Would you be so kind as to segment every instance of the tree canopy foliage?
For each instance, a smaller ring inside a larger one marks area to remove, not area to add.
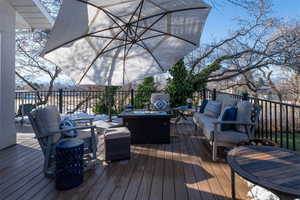
[[[148,77],[144,79],[142,83],[138,85],[136,93],[134,102],[135,106],[135,107],[139,108],[144,107],[145,104],[150,102],[151,94],[157,90],[153,77]]]

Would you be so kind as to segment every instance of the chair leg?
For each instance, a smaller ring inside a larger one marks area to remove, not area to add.
[[[216,161],[217,159],[217,145],[216,141],[213,141],[213,148],[212,157],[213,161]]]
[[[96,155],[97,150],[97,146],[96,135],[94,129],[91,130],[92,136],[91,140],[92,146],[93,159],[96,159],[97,157],[97,153]]]

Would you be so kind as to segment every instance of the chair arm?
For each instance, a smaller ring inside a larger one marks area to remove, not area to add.
[[[236,121],[215,121],[212,123],[217,125],[218,124],[228,124],[239,125],[243,125],[254,126],[257,124],[250,122]]]
[[[77,127],[71,128],[61,129],[54,131],[50,132],[50,134],[48,135],[60,133],[68,131],[76,130],[89,129],[94,129],[97,127],[95,126],[80,126],[82,127]]]

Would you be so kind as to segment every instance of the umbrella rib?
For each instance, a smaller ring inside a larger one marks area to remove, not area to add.
[[[124,44],[117,46],[107,50],[103,51],[102,54],[104,54],[108,52],[122,47],[125,46],[125,44]],[[78,83],[80,83],[88,71],[86,71],[84,75],[83,75]],[[127,43],[126,46],[127,45],[131,43]]]
[[[147,31],[151,29],[151,27],[152,27],[159,22],[162,18],[166,16],[168,14],[165,14],[161,16],[157,19],[148,27],[140,34],[139,33],[138,37],[140,40],[140,36],[141,38]],[[138,28],[138,25],[137,26]]]
[[[141,18],[141,12],[144,4],[144,0],[142,0],[141,3],[141,8],[140,8],[138,17],[137,26],[139,25],[139,21]],[[137,28],[136,26],[135,31],[135,37],[137,34],[138,26]]]
[[[138,20],[131,22],[132,23],[138,23],[136,22],[146,20],[148,19],[162,15],[164,15],[173,13],[178,12],[182,12],[192,10],[207,9],[209,9],[209,7],[201,6],[202,7],[197,7],[187,8],[179,9],[167,11],[160,13],[148,16]]]
[[[162,71],[163,73],[164,71],[164,69],[163,68],[157,59],[153,54],[150,49],[146,46],[147,45],[142,42],[144,41],[140,41],[144,44],[142,45],[138,43],[135,44],[141,47],[147,51],[152,57],[158,65],[159,67]]]
[[[108,28],[97,31],[83,35],[79,37],[73,39],[58,46],[44,53],[46,54],[51,52],[59,48],[71,43],[81,39],[85,37],[88,37],[94,35],[92,34],[100,33],[105,31],[112,30],[120,27],[112,27]]]
[[[79,83],[81,82],[84,77],[90,69],[91,67],[96,61],[103,53],[106,49],[115,39],[116,38],[120,35],[121,32],[122,34],[122,31],[119,31],[105,46],[92,61],[91,63],[84,72],[81,78],[80,79]]]
[[[146,40],[151,39],[157,37],[165,36],[165,34],[157,34],[159,35],[155,35],[144,38],[142,38],[138,40],[137,41],[137,42]]]
[[[87,1],[88,0],[77,0],[77,1],[87,4],[96,8],[104,12],[118,27],[127,35],[128,35],[128,37],[132,39],[128,34],[123,28],[124,27],[120,25],[114,18],[118,19],[119,20],[124,24],[126,25],[126,22],[122,20],[122,19],[103,8],[92,3]]]
[[[143,31],[140,35],[137,35],[137,30],[138,26],[136,26],[135,33],[135,37],[134,35],[135,39],[135,42],[133,42],[128,50],[127,55],[128,55],[130,50],[136,41],[138,40],[142,41],[140,39],[147,31],[147,29]],[[165,15],[163,15],[161,16],[152,23],[148,28],[148,29],[152,27],[162,19]]]
[[[95,35],[91,35],[87,37],[94,37],[106,39],[112,39],[122,41],[126,41],[124,39],[111,37],[107,36],[101,36]]]
[[[176,35],[170,33],[164,32],[156,29],[140,26],[138,26],[138,28],[147,29],[151,31],[152,31],[164,34],[165,35],[179,39],[189,43],[195,46],[197,46],[197,44],[193,42],[188,40]],[[131,25],[134,26],[136,25]]]
[[[82,3],[84,3],[94,7],[102,11],[110,18],[114,21],[116,21],[112,18],[114,17],[119,20],[123,23],[126,24],[125,21],[124,21],[120,18],[117,16],[113,14],[109,11],[103,8],[92,3],[87,0],[76,0]]]
[[[139,12],[140,13],[142,7],[142,4],[143,4],[142,2],[145,0],[141,0],[139,4],[136,8],[132,14],[129,20],[129,24],[133,18],[133,17],[137,11],[140,8],[140,11]],[[141,7],[141,8],[140,7]]]

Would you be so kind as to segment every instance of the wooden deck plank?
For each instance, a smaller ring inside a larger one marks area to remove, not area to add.
[[[163,191],[163,198],[164,200],[171,199],[175,199],[175,195],[174,174],[174,164],[175,164],[172,159],[172,150],[171,146],[173,145],[165,145],[165,149],[164,164],[164,172]]]
[[[124,196],[131,182],[132,176],[133,176],[138,165],[144,163],[141,163],[140,158],[143,155],[135,153],[136,151],[134,147],[132,147],[131,150],[133,152],[131,155],[131,161],[125,161],[128,162],[128,163],[124,169],[123,170],[122,176],[118,184],[115,188],[112,194],[109,198],[110,199],[123,199]]]
[[[167,200],[171,199],[180,200],[194,199],[213,200],[230,199],[230,173],[228,165],[223,162],[212,162],[211,157],[211,152],[204,143],[201,135],[193,131],[193,127],[189,122],[178,127],[172,126],[172,134],[171,144],[161,145],[132,145],[132,156],[130,161],[105,165],[100,162],[97,165],[96,169],[85,172],[84,179],[84,183],[78,187],[67,191],[60,191],[56,190],[54,180],[45,178],[42,171],[43,155],[36,140],[30,135],[22,134],[18,139],[18,145],[13,146],[4,150],[0,151],[0,156],[1,160],[0,167],[0,200],[30,199],[57,200],[65,199],[74,200],[89,199],[114,200],[125,199],[148,200],[152,199],[157,200]],[[237,179],[238,199],[247,199],[246,194],[249,188],[241,179]],[[97,157],[103,160],[103,146],[99,145]]]
[[[155,167],[154,163],[156,162],[156,150],[152,147],[155,145],[152,145],[152,146],[147,153],[147,154],[150,158],[148,160],[148,164],[147,164],[145,169],[144,174],[138,194],[136,200],[148,200],[151,190]]]
[[[123,197],[124,200],[132,200],[136,199],[138,192],[139,189],[141,185],[141,182],[143,178],[145,169],[148,162],[149,157],[147,156],[145,156],[149,150],[145,148],[137,148],[136,152],[135,153],[139,155],[140,162],[137,165],[134,172],[131,177],[130,182],[130,183],[127,188],[126,192]]]
[[[163,180],[164,173],[163,168],[163,159],[162,159],[164,156],[164,146],[162,145],[158,145],[156,157],[157,157],[155,164],[154,162],[155,168],[151,190],[149,198],[149,200],[161,200],[162,198]]]
[[[210,171],[206,171],[204,167],[202,165],[204,164],[201,158],[200,157],[200,153],[197,151],[196,146],[199,145],[194,143],[196,142],[192,139],[189,139],[187,145],[189,153],[194,159],[192,160],[196,161],[193,163],[195,176],[196,176],[199,181],[198,184],[199,189],[201,193],[202,198],[205,199],[216,199],[216,197],[211,192],[212,188],[215,186],[212,179],[214,177],[213,176]],[[186,130],[186,126],[185,129],[183,130]]]
[[[181,136],[180,143],[181,158],[183,162],[185,178],[187,186],[188,196],[189,194],[189,199],[202,199],[200,192],[200,189],[198,185],[197,180],[194,173],[193,165],[193,161],[190,156],[189,157],[186,141],[187,143],[186,138]]]
[[[173,155],[172,157],[175,162],[174,171],[174,175],[175,195],[176,193],[175,199],[178,200],[186,200],[188,199],[188,195],[187,186],[184,173],[184,169],[183,165],[184,165],[181,159],[181,150],[180,152],[181,146],[179,139],[179,136],[175,134],[177,138],[174,140],[172,145]]]

